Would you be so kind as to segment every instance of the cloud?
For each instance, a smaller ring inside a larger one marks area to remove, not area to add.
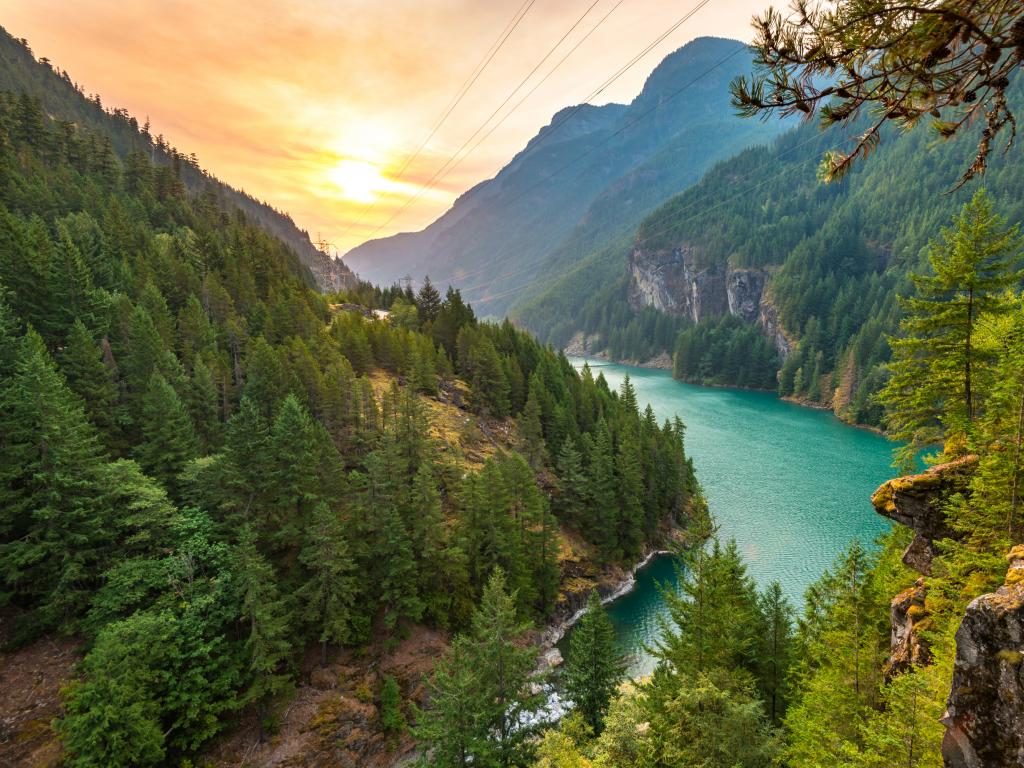
[[[342,199],[325,179],[343,158],[371,164],[387,175],[396,173],[422,142],[431,126],[518,8],[520,0],[390,0],[384,4],[357,0],[75,0],[6,0],[4,24],[13,35],[27,38],[38,56],[45,56],[109,105],[127,108],[185,152],[195,152],[204,166],[226,181],[291,212],[298,224],[347,248],[392,216],[413,195],[402,192],[426,183],[586,8],[592,0],[552,0],[534,5],[502,50],[418,159],[355,226],[364,203]],[[380,233],[419,228],[444,211],[461,191],[494,174],[559,108],[579,101],[688,9],[661,0],[628,0],[536,93],[471,156]],[[602,96],[615,100],[630,100],[660,58],[699,33],[749,38],[746,21],[766,0],[724,0],[698,14]],[[603,0],[580,29],[580,34],[614,2]]]

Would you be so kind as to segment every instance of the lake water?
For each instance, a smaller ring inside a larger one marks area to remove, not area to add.
[[[761,588],[776,579],[799,611],[804,591],[855,537],[870,545],[889,524],[872,510],[870,495],[879,484],[892,476],[892,443],[877,434],[845,425],[827,412],[813,410],[783,401],[771,393],[700,387],[675,381],[669,373],[589,360],[594,376],[602,372],[612,389],[618,389],[626,373],[633,382],[641,408],[650,403],[660,421],[678,415],[686,425],[686,449],[693,462],[723,542],[735,537],[751,575]],[[608,606],[623,649],[632,657],[631,673],[644,674],[651,669],[651,660],[642,648],[656,637],[656,616],[666,609],[656,584],[675,585],[674,568],[669,558],[657,558],[637,575],[637,589]],[[576,358],[572,362],[580,368],[585,361]]]

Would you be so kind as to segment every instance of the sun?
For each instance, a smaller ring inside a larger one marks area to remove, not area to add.
[[[378,193],[386,189],[389,184],[388,180],[382,175],[378,167],[367,162],[349,159],[344,159],[328,171],[328,179],[338,187],[345,199],[356,202],[369,203],[377,199]]]

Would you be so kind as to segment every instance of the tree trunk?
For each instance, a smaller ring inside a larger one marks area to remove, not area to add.
[[[1017,543],[1017,527],[1018,509],[1020,502],[1020,489],[1022,434],[1024,434],[1024,387],[1022,387],[1019,401],[1017,426],[1015,435],[1012,471],[1011,501],[1008,516],[1008,533],[1012,543]]]
[[[973,405],[971,371],[972,363],[971,359],[972,353],[973,309],[973,288],[968,291],[966,340],[965,345],[965,400],[967,420],[968,424],[973,424]]]

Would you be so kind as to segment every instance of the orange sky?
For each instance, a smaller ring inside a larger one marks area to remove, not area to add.
[[[223,180],[291,213],[299,225],[335,244],[341,253],[371,236],[421,228],[446,209],[460,192],[495,173],[558,109],[582,100],[695,5],[697,0],[626,0],[492,136],[430,191],[383,227],[481,124],[595,0],[537,0],[491,64],[424,151],[399,180],[396,175],[516,11],[523,0],[114,0],[0,0],[0,22],[13,36],[27,38],[36,55],[47,57],[91,93],[98,92],[107,106],[125,107],[185,153],[196,152],[201,164]],[[694,37],[710,34],[750,40],[749,17],[765,8],[770,0],[712,0],[595,101],[630,101],[660,58]],[[515,104],[617,1],[601,0],[510,104]]]

